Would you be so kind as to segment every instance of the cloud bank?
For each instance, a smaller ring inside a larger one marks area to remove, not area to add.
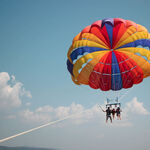
[[[93,106],[92,108],[88,109],[87,110],[80,104],[77,104],[73,103],[69,106],[60,106],[55,108],[53,107],[48,105],[41,107],[38,108],[33,111],[27,109],[19,113],[20,118],[22,118],[22,120],[29,123],[34,122],[38,123],[39,122],[45,123],[51,121],[64,118],[65,117],[73,114],[77,114],[81,112],[85,111],[87,112],[81,113],[82,114],[76,116],[71,119],[71,122],[76,124],[80,124],[84,122],[86,122],[91,119],[101,114],[102,116],[102,113],[98,107],[96,106],[98,105]]]
[[[0,75],[0,110],[3,111],[14,108],[19,107],[22,103],[21,97],[24,96],[31,98],[32,97],[30,92],[25,90],[22,83],[21,82],[17,82],[15,78],[15,76],[11,76],[6,72],[1,72]]]
[[[31,111],[32,110],[27,109],[19,113],[21,119],[22,117],[22,120],[28,123],[46,123],[50,121],[52,121],[63,118],[72,114],[78,114],[78,113],[86,110],[86,108],[80,104],[77,104],[73,103],[69,106],[60,106],[55,108],[49,105],[43,106]],[[139,115],[148,115],[149,113],[143,105],[143,103],[138,101],[137,98],[138,97],[136,97],[131,100],[131,101],[126,103],[124,108],[122,108],[122,118],[124,118],[120,121],[117,121],[117,120],[113,122],[113,126],[120,127],[129,127],[133,126],[132,122],[129,121],[128,118],[132,113]],[[93,119],[99,118],[99,121],[105,123],[105,115],[98,106],[99,105],[94,105],[94,106],[87,109],[87,111],[70,119],[70,122],[74,124],[80,124],[85,123],[92,120]]]
[[[137,98],[138,97],[134,97],[130,102],[126,103],[125,109],[124,109],[127,113],[131,113],[141,115],[146,115],[150,114],[146,109],[145,107],[144,109],[143,103],[138,101]]]

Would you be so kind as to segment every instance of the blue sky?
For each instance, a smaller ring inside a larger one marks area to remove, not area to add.
[[[149,113],[150,109],[149,96],[149,90],[150,78],[145,79],[143,83],[134,87],[122,100],[122,106],[128,113],[124,115],[124,118],[121,123],[113,123],[116,125],[106,125],[104,119],[104,114],[96,111],[94,106],[98,103],[103,104],[105,99],[106,94],[98,90],[94,90],[84,86],[75,86],[72,82],[66,66],[67,54],[68,49],[71,44],[73,37],[81,31],[85,26],[89,25],[95,21],[107,18],[122,18],[134,21],[139,24],[143,25],[150,31],[149,9],[150,1],[146,0],[141,1],[137,0],[129,1],[131,0],[122,1],[118,0],[108,1],[95,0],[77,1],[66,0],[62,1],[52,0],[0,0],[0,7],[0,72],[6,72],[0,75],[0,81],[9,81],[4,83],[4,87],[10,89],[5,91],[0,88],[0,101],[4,102],[6,98],[6,104],[4,108],[0,107],[0,116],[1,120],[0,129],[0,139],[6,137],[42,124],[48,121],[61,117],[68,113],[68,108],[77,112],[84,109],[89,108],[94,111],[90,118],[88,113],[79,118],[72,120],[25,135],[1,144],[9,146],[30,146],[55,148],[65,150],[74,150],[93,149],[97,150],[101,147],[107,149],[118,149],[141,150],[144,146],[144,150],[148,150],[150,145],[148,140],[150,137],[150,124]],[[139,106],[141,110],[140,114],[136,111]],[[50,111],[55,114],[49,116]],[[134,111],[131,110],[131,106],[134,107]],[[51,116],[50,120],[46,118]],[[122,91],[122,94],[126,91]],[[61,112],[65,113],[61,115]],[[55,113],[60,113],[56,115]]]

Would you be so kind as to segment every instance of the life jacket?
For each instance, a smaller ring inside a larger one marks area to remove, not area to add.
[[[116,112],[114,108],[112,111],[112,114],[115,114]]]
[[[111,115],[111,110],[109,109],[106,110],[106,115],[109,116]]]
[[[116,111],[117,114],[120,114],[120,108],[117,108]]]

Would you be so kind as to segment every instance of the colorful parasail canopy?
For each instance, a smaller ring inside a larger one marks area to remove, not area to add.
[[[83,29],[78,35],[74,37],[72,44],[68,51],[67,58],[68,56],[67,65],[68,71],[70,72],[73,82],[78,85],[83,84],[88,85],[92,88],[96,89],[100,89],[103,91],[113,90],[117,91],[123,88],[131,88],[134,84],[138,84],[142,82],[144,78],[150,76],[150,34],[144,26],[137,24],[131,21],[118,18],[108,18],[110,19],[99,20],[88,26]]]

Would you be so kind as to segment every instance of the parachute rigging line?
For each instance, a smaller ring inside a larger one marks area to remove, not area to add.
[[[98,106],[102,109],[100,110],[104,111],[102,107],[99,105]]]

